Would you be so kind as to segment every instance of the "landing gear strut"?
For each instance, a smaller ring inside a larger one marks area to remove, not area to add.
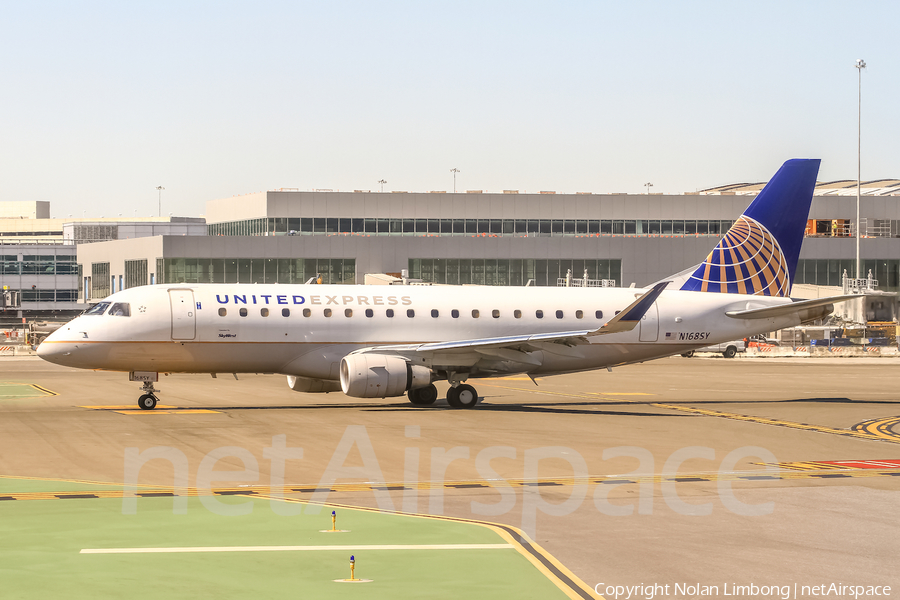
[[[158,400],[155,394],[158,390],[154,389],[153,382],[144,381],[142,390],[143,394],[139,397],[138,406],[143,410],[152,410],[157,406]]]

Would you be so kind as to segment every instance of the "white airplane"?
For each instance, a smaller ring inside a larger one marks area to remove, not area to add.
[[[795,160],[787,161],[702,263],[650,288],[596,288],[409,286],[208,284],[155,285],[132,288],[111,295],[50,335],[38,348],[38,355],[49,362],[80,368],[124,371],[144,385],[138,404],[148,410],[156,407],[158,373],[275,373],[287,375],[289,388],[302,392],[342,391],[351,397],[380,398],[406,395],[414,405],[431,405],[439,395],[433,381],[448,380],[447,402],[454,408],[474,408],[479,398],[469,379],[520,374],[536,377],[606,368],[684,353],[704,346],[792,326],[826,316],[847,295],[798,302],[789,298],[820,160]]]

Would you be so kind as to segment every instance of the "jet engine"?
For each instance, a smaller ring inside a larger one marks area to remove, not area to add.
[[[340,372],[341,389],[349,396],[364,398],[380,398],[401,396],[409,390],[428,386],[431,382],[431,371],[426,367],[412,364],[398,356],[368,353],[346,355],[341,361]]]
[[[340,391],[341,387],[338,382],[331,380],[314,379],[298,376],[292,376],[288,375],[287,380],[288,384],[291,389],[298,392],[313,393],[326,393],[334,391]]]

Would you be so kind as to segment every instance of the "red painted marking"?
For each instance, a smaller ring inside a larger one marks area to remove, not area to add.
[[[900,469],[900,459],[887,459],[885,460],[858,460],[836,461],[816,461],[816,462],[849,468],[866,469]]]

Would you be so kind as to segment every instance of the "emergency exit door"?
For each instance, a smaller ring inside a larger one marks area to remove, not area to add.
[[[172,340],[193,340],[196,335],[196,307],[193,295],[193,291],[188,289],[168,289],[170,299],[172,324],[171,327]]]

